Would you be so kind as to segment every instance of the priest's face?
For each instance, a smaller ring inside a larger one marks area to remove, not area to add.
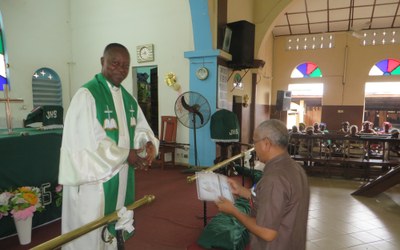
[[[119,87],[121,83],[127,76],[129,72],[130,64],[130,57],[128,51],[122,48],[116,48],[112,49],[104,55],[101,59],[102,73],[107,80],[116,86]]]

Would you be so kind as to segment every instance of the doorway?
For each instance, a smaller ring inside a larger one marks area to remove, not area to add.
[[[289,84],[288,89],[291,93],[291,104],[290,109],[287,113],[287,128],[290,129],[294,125],[298,126],[299,123],[303,123],[307,126],[311,126],[316,122],[321,123],[322,104],[323,88],[323,83],[297,83],[295,84]]]
[[[157,138],[159,135],[159,131],[158,126],[159,122],[158,101],[158,71],[157,66],[141,66],[139,67],[133,67],[132,69],[133,87],[132,85],[133,92],[133,96],[137,99],[138,103],[144,114],[149,125]]]
[[[392,128],[400,128],[400,109],[399,105],[400,99],[400,82],[366,82],[365,89],[365,102],[364,121],[371,121],[374,125],[374,129],[378,131],[383,129],[383,122],[389,122],[392,124]]]

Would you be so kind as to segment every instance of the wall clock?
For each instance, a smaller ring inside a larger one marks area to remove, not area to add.
[[[196,74],[197,78],[201,80],[205,80],[208,76],[209,72],[207,68],[203,66],[201,67],[198,69],[197,68]]]
[[[154,61],[154,45],[152,44],[148,44],[144,45],[141,45],[137,46],[137,62],[142,63],[140,62],[145,62]]]

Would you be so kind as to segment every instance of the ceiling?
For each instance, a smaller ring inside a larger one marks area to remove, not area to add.
[[[277,18],[273,32],[274,36],[299,35],[335,32],[353,31],[357,32],[362,30],[396,28],[400,28],[400,0],[294,0],[284,12]]]

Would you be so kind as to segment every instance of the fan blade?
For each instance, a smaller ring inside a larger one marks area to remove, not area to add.
[[[195,111],[194,113],[199,116],[201,123],[202,125],[204,122],[204,118],[202,113],[198,111]]]
[[[188,110],[188,111],[193,113],[194,111],[192,107],[186,103],[184,96],[182,96],[181,99],[182,106],[187,110]]]

